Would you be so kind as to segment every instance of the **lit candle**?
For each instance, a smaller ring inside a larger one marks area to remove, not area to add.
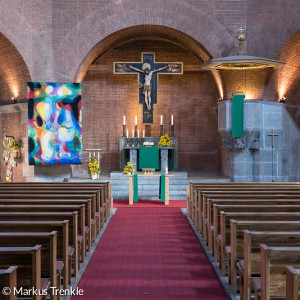
[[[168,167],[166,167],[166,174],[168,174]]]
[[[129,135],[128,129],[127,130],[127,139]]]
[[[160,121],[160,125],[163,125],[163,116],[161,115]]]
[[[173,115],[171,115],[171,125],[175,125],[173,123]]]
[[[143,138],[145,138],[145,130],[143,130]]]
[[[135,126],[137,126],[137,116],[135,116]]]
[[[134,137],[134,129],[132,129],[132,137]]]
[[[139,139],[139,129],[137,132],[137,136]]]
[[[123,119],[123,125],[126,125],[126,119],[124,114]]]

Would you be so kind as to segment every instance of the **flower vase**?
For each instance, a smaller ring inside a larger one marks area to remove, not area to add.
[[[98,175],[97,177],[97,174],[92,174],[92,178],[93,180],[97,179]]]

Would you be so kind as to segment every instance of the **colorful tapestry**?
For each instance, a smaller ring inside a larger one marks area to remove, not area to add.
[[[78,164],[82,162],[82,128],[81,105],[81,83],[51,83],[27,82],[28,96],[28,137],[29,165]]]
[[[12,180],[12,168],[17,165],[16,164],[14,157],[13,147],[12,146],[15,140],[13,137],[4,136],[2,144],[2,157],[5,162],[6,166],[6,180],[7,182],[11,182]]]

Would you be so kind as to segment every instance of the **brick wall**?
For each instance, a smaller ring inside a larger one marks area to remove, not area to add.
[[[250,99],[278,100],[283,95],[291,105],[299,105],[300,61],[299,53],[300,41],[299,21],[300,7],[297,0],[212,0],[208,1],[188,0],[124,0],[120,1],[100,0],[53,0],[27,1],[11,0],[1,2],[0,19],[0,105],[11,103],[9,99],[17,93],[23,103],[26,97],[26,81],[60,81],[65,82],[84,81],[83,91],[84,101],[95,102],[94,106],[86,107],[87,110],[98,109],[98,104],[103,107],[104,117],[97,124],[101,124],[101,130],[109,125],[115,133],[120,130],[116,136],[121,135],[121,128],[114,124],[125,112],[129,120],[140,108],[136,106],[136,93],[131,92],[135,86],[135,79],[128,75],[121,79],[116,80],[112,74],[86,74],[90,64],[100,56],[99,64],[108,64],[115,60],[112,49],[132,39],[136,40],[147,37],[155,42],[145,51],[156,51],[164,59],[164,50],[167,57],[176,58],[180,54],[185,57],[182,61],[192,59],[197,64],[201,64],[201,60],[227,55],[235,55],[237,51],[236,31],[241,26],[245,27],[247,36],[246,46],[247,54],[270,58],[275,58],[286,62],[286,66],[277,70],[248,71],[243,73],[226,71],[221,73],[224,90],[224,98],[230,98],[233,90],[243,90]],[[211,163],[217,155],[216,118],[214,110],[215,99],[219,97],[212,77],[207,73],[187,73],[176,80],[167,76],[161,77],[159,98],[161,102],[156,108],[156,117],[162,110],[161,105],[175,108],[176,133],[180,138],[180,166],[192,166],[194,160],[204,161],[198,168],[206,171],[219,169]],[[106,165],[104,170],[113,170],[117,168],[118,154],[116,140],[105,128],[100,143],[105,146]],[[189,113],[196,119],[196,128],[205,127],[208,136],[212,137],[213,141],[197,132],[194,140],[185,138],[187,131],[194,132],[192,121],[185,119],[182,115]],[[187,49],[185,54],[179,46],[175,52],[166,44],[164,49],[154,45],[158,38],[171,41]],[[133,48],[126,54],[114,53],[118,59],[140,58],[141,49]],[[128,108],[122,108],[122,101],[113,97],[121,97],[113,92],[118,89],[121,94],[131,95]],[[97,146],[98,141],[94,141],[91,134],[83,143]],[[206,141],[209,151],[205,152],[200,141]],[[119,108],[101,102],[105,98]],[[205,126],[200,120],[199,112],[203,112]],[[8,127],[13,119],[9,118],[3,124]],[[188,105],[183,108],[181,102],[185,98]],[[300,119],[297,108],[295,113],[296,119]],[[93,128],[94,132],[98,134],[99,128]],[[89,117],[84,111],[84,120]]]

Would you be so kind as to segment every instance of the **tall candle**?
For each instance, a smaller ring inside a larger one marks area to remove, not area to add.
[[[132,129],[132,137],[134,137],[134,129]]]
[[[145,138],[145,130],[143,130],[143,138]]]
[[[139,129],[137,132],[137,136],[139,139]]]
[[[126,125],[126,119],[124,114],[123,119],[123,125]]]
[[[173,120],[173,115],[171,115],[171,125],[174,125]]]
[[[137,116],[135,116],[135,126],[137,126]]]
[[[127,130],[127,139],[129,135],[128,129]]]
[[[160,121],[160,125],[163,125],[163,116],[161,115]]]

